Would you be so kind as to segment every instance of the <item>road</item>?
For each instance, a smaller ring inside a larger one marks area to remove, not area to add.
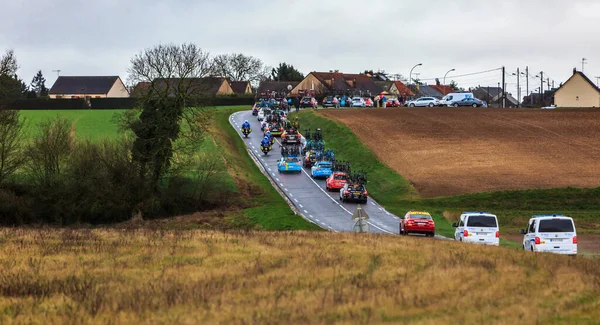
[[[260,150],[260,145],[263,135],[256,117],[252,115],[251,111],[242,111],[230,115],[230,123],[237,131],[254,157],[264,168],[272,180],[302,215],[306,219],[325,229],[336,232],[351,232],[355,223],[352,219],[352,215],[358,205],[354,203],[341,203],[338,192],[328,192],[325,188],[325,180],[315,180],[310,175],[310,171],[305,169],[299,174],[279,174],[277,167],[277,162],[281,157],[279,149],[279,141],[278,137],[272,151],[266,157]],[[369,216],[370,232],[377,233],[398,234],[399,226],[399,218],[387,211],[373,199],[369,197],[369,201],[363,208]],[[248,138],[244,138],[240,129],[245,120],[249,121],[253,130]]]

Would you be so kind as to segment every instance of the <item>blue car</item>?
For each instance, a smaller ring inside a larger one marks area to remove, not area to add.
[[[311,176],[314,178],[328,178],[332,173],[332,163],[328,161],[320,161],[316,163],[315,163],[313,167],[311,169]]]
[[[302,169],[300,160],[296,157],[283,157],[277,162],[278,170],[280,173],[287,172],[301,172]]]

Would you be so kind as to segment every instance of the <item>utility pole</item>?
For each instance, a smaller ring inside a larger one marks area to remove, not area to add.
[[[588,64],[584,61],[588,61],[587,60],[586,58],[582,58],[581,64],[582,62],[582,67],[581,71],[583,74],[584,68],[584,64]]]
[[[549,79],[551,78],[547,78],[547,86],[548,90],[551,90],[550,85],[550,80]]]
[[[541,99],[541,103],[543,103],[544,97],[543,86],[544,80],[543,75],[543,71],[541,71],[540,74],[540,89]],[[543,104],[542,105],[543,107]]]
[[[529,93],[529,77],[528,66],[526,66],[526,93]]]
[[[518,98],[518,102],[517,107],[520,107],[521,98],[520,85],[520,70],[521,69],[517,68],[517,82]]]
[[[505,68],[503,65],[502,70],[502,107],[505,108],[506,106],[506,100],[505,83]]]

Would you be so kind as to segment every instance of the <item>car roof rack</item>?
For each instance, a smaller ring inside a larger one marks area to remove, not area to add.
[[[475,212],[471,212],[465,211],[467,212],[463,212],[463,214],[473,214],[488,215],[493,215],[492,213],[488,212],[481,211]]]
[[[531,216],[534,218],[551,217],[565,217],[565,215],[559,214],[540,214],[536,215]]]

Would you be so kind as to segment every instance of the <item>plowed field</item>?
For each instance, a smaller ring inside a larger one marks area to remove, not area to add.
[[[339,120],[345,124],[385,163],[409,180],[423,197],[444,196],[488,191],[567,187],[600,187],[600,111],[592,110],[546,111],[509,109],[399,108],[393,109],[331,110],[321,111],[325,116]]]

